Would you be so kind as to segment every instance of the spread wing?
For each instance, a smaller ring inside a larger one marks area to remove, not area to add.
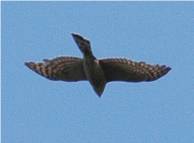
[[[52,80],[72,81],[86,80],[86,77],[84,73],[83,66],[83,60],[79,58],[73,57],[56,57],[58,58],[50,59],[52,60],[46,59],[42,60],[45,62],[38,63],[30,62],[26,62],[25,65],[32,70],[37,73],[44,77],[49,79]]]
[[[147,64],[144,62],[135,62],[130,60],[118,58],[112,59],[105,59],[99,60],[99,62],[104,72],[107,82],[114,81],[126,81],[131,82],[148,81],[152,81],[157,79],[163,76],[168,73],[168,72],[171,68],[164,65],[153,65]]]

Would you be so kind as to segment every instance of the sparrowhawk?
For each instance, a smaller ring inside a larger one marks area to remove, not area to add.
[[[91,48],[90,41],[83,37],[78,34],[72,33],[73,38],[83,55],[83,58],[80,58],[68,56],[63,56],[52,59],[44,59],[43,62],[38,63],[30,62],[26,62],[25,65],[37,73],[46,78],[51,80],[74,81],[78,81],[85,80],[89,81],[95,91],[100,98],[104,90],[106,83],[114,81],[138,82],[143,81],[154,81],[168,73],[171,69],[170,67],[163,65],[151,65],[144,62],[137,62],[123,58],[117,58],[97,59],[93,54]]]

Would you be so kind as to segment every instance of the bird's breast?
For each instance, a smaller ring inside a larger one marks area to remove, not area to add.
[[[106,83],[106,79],[105,78],[104,73],[98,61],[99,60],[89,60],[85,59],[84,62],[84,71],[87,78],[93,87],[95,91],[99,94],[102,94],[103,91]]]

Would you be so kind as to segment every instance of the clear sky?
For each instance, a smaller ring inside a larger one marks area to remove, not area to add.
[[[120,143],[190,143],[194,142],[194,2],[3,2],[2,5],[2,143]],[[132,83],[116,82],[107,84],[106,88],[103,94],[102,98],[98,98],[87,81],[71,83],[59,81],[50,81],[36,74],[23,65],[25,61],[40,61],[45,58],[53,58],[60,55],[78,56],[82,56],[69,33],[76,32],[90,39],[95,56],[99,58],[108,57],[124,57],[138,61],[145,61],[152,64],[165,64],[173,68],[165,77],[153,82]]]

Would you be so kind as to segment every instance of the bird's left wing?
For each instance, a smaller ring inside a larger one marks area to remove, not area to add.
[[[29,68],[35,72],[48,79],[53,80],[72,81],[86,80],[86,77],[84,73],[83,66],[83,60],[79,58],[73,57],[58,57],[50,60],[46,59],[42,60],[45,62],[38,63],[30,62],[26,62],[25,65]]]
[[[119,58],[113,58],[111,59],[103,59],[99,60],[99,62],[104,72],[107,82],[114,81],[126,81],[131,82],[148,81],[152,81],[157,79],[163,76],[168,73],[168,72],[171,68],[164,65],[153,65],[147,64],[144,62],[135,62],[130,60]]]

